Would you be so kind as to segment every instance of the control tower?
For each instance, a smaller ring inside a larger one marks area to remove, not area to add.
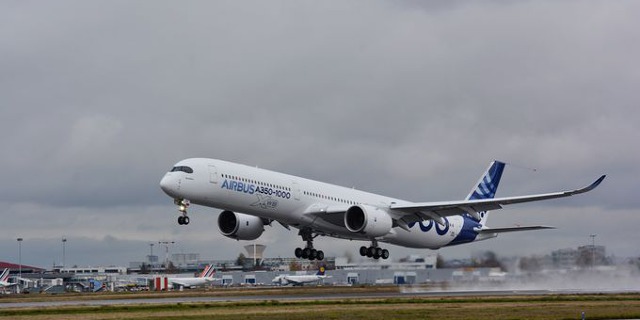
[[[250,244],[252,245],[248,245],[244,246],[244,247],[248,254],[247,257],[254,260],[254,266],[256,266],[260,264],[260,263],[263,259],[263,254],[266,248],[266,246],[261,244]]]

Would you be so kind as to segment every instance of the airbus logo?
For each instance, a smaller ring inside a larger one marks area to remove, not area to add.
[[[245,183],[233,180],[229,180],[225,179],[221,187],[222,188],[239,192],[243,192],[246,193],[251,194],[255,193],[256,187],[255,185],[251,184],[245,184]]]
[[[251,184],[233,180],[225,179],[221,186],[221,188],[230,190],[238,192],[242,192],[248,194],[253,194],[257,193],[271,196],[272,195],[280,198],[287,199],[291,199],[291,193],[287,191]]]

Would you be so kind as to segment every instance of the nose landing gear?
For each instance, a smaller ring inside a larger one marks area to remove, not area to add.
[[[189,224],[190,220],[188,216],[179,216],[178,219],[178,224],[182,225],[186,225]]]
[[[190,203],[188,200],[184,199],[174,199],[174,204],[176,204],[181,215],[178,218],[178,224],[181,225],[185,225],[189,224],[190,220],[188,216],[187,215],[187,207],[188,209]]]

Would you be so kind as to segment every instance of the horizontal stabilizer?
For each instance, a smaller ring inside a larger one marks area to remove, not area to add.
[[[518,227],[496,228],[490,228],[482,229],[477,232],[480,234],[493,234],[510,232],[529,231],[535,230],[550,229],[555,229],[555,227],[549,226],[525,226],[523,227]]]

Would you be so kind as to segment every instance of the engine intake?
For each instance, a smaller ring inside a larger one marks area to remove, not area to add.
[[[249,215],[237,213],[230,211],[222,211],[218,218],[218,226],[222,234],[227,237],[239,240],[254,240],[260,237],[264,230],[264,223],[261,218]]]
[[[364,205],[357,205],[349,208],[345,213],[344,222],[347,229],[352,232],[359,233],[372,237],[376,237],[383,236],[390,232],[393,223],[392,219],[386,211],[375,207]]]

